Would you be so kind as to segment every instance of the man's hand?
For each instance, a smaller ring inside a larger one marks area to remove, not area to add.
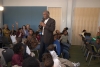
[[[40,25],[44,27],[46,26],[46,24],[42,22],[40,22]]]

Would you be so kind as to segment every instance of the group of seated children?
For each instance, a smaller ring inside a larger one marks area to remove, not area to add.
[[[84,43],[86,46],[91,45],[92,49],[92,50],[94,53],[98,53],[98,52],[100,49],[100,32],[97,32],[97,33],[96,37],[91,37],[91,33],[87,33],[86,30],[83,30],[82,34],[81,35],[83,39]],[[99,29],[100,31],[100,26]],[[95,48],[96,48],[96,49],[95,50]]]
[[[40,48],[40,37],[39,32],[34,33],[34,31],[29,27],[31,26],[27,24],[26,26],[24,25],[23,24],[22,28],[18,28],[18,23],[16,23],[16,30],[14,30],[14,25],[12,25],[12,30],[10,31],[7,24],[5,24],[3,29],[0,29],[0,37],[1,38],[1,35],[2,36],[6,37],[9,41],[10,42],[11,40],[13,50],[14,52],[14,54],[12,58],[12,67],[32,67],[30,64],[28,65],[30,66],[26,65],[24,64],[28,64],[28,63],[25,63],[24,60],[30,60],[32,59],[28,59],[33,57],[36,55],[32,52],[30,51],[33,50],[39,50]],[[58,29],[57,31],[56,29],[56,34],[54,34],[54,45],[50,45],[47,49],[48,49],[49,53],[44,54],[43,57],[43,66],[48,67],[63,67],[67,66],[72,67],[76,67],[80,65],[80,63],[74,63],[68,60],[70,56],[69,53],[70,46],[71,46],[68,40],[68,31],[67,33],[68,28],[64,28],[63,32],[61,34]],[[60,56],[62,52],[63,56],[63,58],[59,58],[58,56]],[[0,44],[1,44],[1,40],[3,39],[1,39],[0,40]],[[32,58],[35,60],[38,60],[36,59]],[[39,60],[38,63],[40,64]],[[39,64],[38,67],[40,66]]]
[[[56,47],[56,51],[58,56],[62,55],[60,54],[62,53],[63,54],[63,58],[68,59],[70,58],[69,50],[71,45],[70,44],[68,40],[68,31],[67,33],[68,28],[64,28],[63,32],[61,33],[57,30],[56,29],[56,34],[54,36],[54,44]]]
[[[38,67],[42,66],[43,67],[66,67],[67,66],[72,67],[76,67],[80,66],[80,65],[79,61],[78,63],[74,63],[68,60],[63,58],[59,58],[55,51],[54,52],[54,47],[56,47],[52,44],[50,45],[49,45],[47,49],[49,52],[50,53],[44,53],[43,56],[42,61],[43,61],[41,64],[37,58],[39,64]],[[36,66],[30,66],[35,64],[36,63],[31,64],[33,63],[29,61],[28,63],[28,60],[26,64],[25,61],[26,60],[29,58],[31,58],[35,56],[28,55],[27,58],[24,58],[25,54],[25,48],[24,48],[22,43],[17,43],[16,46],[15,44],[13,48],[14,54],[12,58],[12,67],[25,67],[23,66],[28,67],[30,67],[28,66],[34,67]]]
[[[27,44],[30,49],[33,50],[33,49],[38,50],[40,47],[40,37],[39,32],[33,33],[35,32],[31,29],[29,24],[25,25],[27,26],[23,25],[22,28],[18,28],[18,24],[16,21],[16,30],[14,30],[14,25],[12,25],[12,30],[10,31],[7,24],[5,24],[3,29],[0,29],[1,33],[0,31],[0,39],[1,37],[1,36],[6,37],[6,39],[10,42],[8,43],[13,44],[10,46],[12,46],[17,43],[17,40],[15,39],[20,38],[22,39],[22,42],[24,38],[25,40],[26,38],[25,44]],[[0,43],[1,43],[1,42],[0,41]],[[25,42],[23,42],[23,43],[24,43]],[[3,44],[3,46],[4,46],[4,45]]]

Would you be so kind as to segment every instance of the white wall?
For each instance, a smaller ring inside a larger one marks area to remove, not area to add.
[[[75,4],[76,2],[75,7],[100,7],[100,0],[76,0]]]
[[[65,28],[66,26],[67,19],[66,21],[67,15],[67,0],[3,0],[3,6],[41,6],[54,7],[62,7],[62,19],[61,26],[60,30],[63,30],[64,26]]]
[[[2,11],[0,11],[0,29],[2,26]],[[4,5],[3,4],[2,0],[0,0],[0,6]]]

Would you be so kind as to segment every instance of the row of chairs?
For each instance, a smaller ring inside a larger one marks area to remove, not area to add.
[[[86,62],[87,62],[89,58],[89,60],[88,66],[89,66],[92,59],[92,58],[96,57],[94,58],[100,58],[100,53],[99,55],[100,51],[100,50],[97,50],[95,46],[91,44],[86,44],[86,40],[84,38],[83,36],[82,39],[81,49],[84,53],[84,57],[86,57]],[[89,55],[90,56],[90,60],[89,57]]]

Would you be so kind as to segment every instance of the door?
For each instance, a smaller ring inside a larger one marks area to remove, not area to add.
[[[56,29],[54,30],[60,30],[61,22],[62,15],[62,11],[61,7],[48,7],[48,11],[50,12],[50,17],[54,19],[55,19],[56,23]]]

